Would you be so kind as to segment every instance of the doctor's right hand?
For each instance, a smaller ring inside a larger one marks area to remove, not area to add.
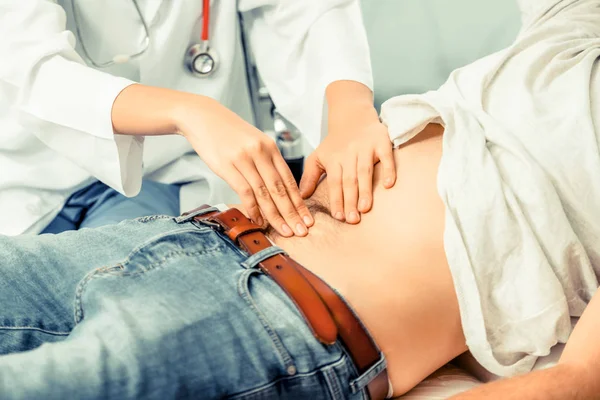
[[[174,90],[137,84],[132,84],[121,91],[114,101],[111,114],[114,134],[149,136],[178,133],[186,138],[200,157],[216,174],[227,182],[239,196],[248,215],[254,222],[262,226],[265,218],[278,233],[286,237],[296,235],[305,236],[314,221],[300,194],[299,190],[292,174],[273,140],[215,100],[207,97]]]
[[[239,196],[250,218],[259,225],[263,225],[263,216],[278,233],[286,237],[296,235],[305,236],[314,221],[300,194],[297,184],[287,164],[272,139],[215,100],[201,96],[194,96],[193,100],[181,108],[174,114],[177,131],[187,139],[201,158],[214,172],[228,183]]]

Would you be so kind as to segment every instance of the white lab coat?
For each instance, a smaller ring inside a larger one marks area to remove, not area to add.
[[[203,202],[227,201],[231,192],[202,162],[183,138],[174,136],[140,138],[113,134],[110,109],[119,92],[134,82],[192,92],[213,97],[251,122],[251,112],[239,35],[238,10],[243,13],[252,49],[262,77],[280,112],[301,130],[310,144],[315,147],[321,139],[325,87],[336,79],[356,80],[372,88],[372,76],[367,43],[357,0],[213,0],[211,7],[211,45],[218,52],[220,63],[213,76],[202,80],[187,73],[183,64],[184,54],[189,45],[199,41],[202,9],[202,0],[138,0],[146,20],[150,24],[151,46],[143,56],[128,63],[98,70],[86,66],[76,39],[70,0],[0,0],[0,234],[38,233],[58,214],[68,196],[97,179],[128,196],[138,194],[143,176],[166,183],[196,182],[182,188],[182,207]],[[145,34],[130,0],[74,0],[80,25],[80,33],[88,51],[97,63],[108,60],[117,54],[131,54],[140,48]]]

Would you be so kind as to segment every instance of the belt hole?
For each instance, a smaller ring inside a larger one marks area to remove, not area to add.
[[[280,269],[278,270],[282,269],[282,266],[281,265],[276,265],[276,269]]]
[[[230,220],[233,222],[237,222],[238,220],[238,218],[236,217],[234,217]]]
[[[260,244],[260,240],[255,239],[253,240],[254,244],[259,245]]]

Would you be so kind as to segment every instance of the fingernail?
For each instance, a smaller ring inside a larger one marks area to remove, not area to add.
[[[296,230],[297,234],[301,235],[305,235],[307,232],[306,227],[303,225],[299,223],[296,226]]]
[[[367,203],[366,199],[361,199],[359,202],[359,208],[362,212],[363,211],[367,208]]]
[[[388,187],[391,185],[392,185],[392,180],[391,178],[387,178],[386,180],[385,178],[384,185]]]
[[[344,219],[344,216],[342,212],[338,212],[335,214],[335,218],[341,221],[345,220]]]
[[[351,222],[357,222],[359,221],[359,217],[357,213],[353,211],[351,212],[350,212],[347,219]]]
[[[284,235],[289,236],[293,235],[293,233],[289,226],[287,224],[283,224],[282,226],[282,230],[284,234]]]
[[[304,215],[303,220],[306,226],[310,226],[313,222],[312,218],[309,217],[309,216],[305,216]]]
[[[262,217],[258,217],[256,221],[256,224],[260,226],[262,226],[264,221],[263,221]]]

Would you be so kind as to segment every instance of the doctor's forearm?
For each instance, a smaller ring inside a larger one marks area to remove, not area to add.
[[[133,84],[122,90],[113,103],[112,112],[113,131],[118,134],[135,135],[162,135],[179,133],[179,122],[177,117],[181,114],[181,110],[193,104],[198,112],[207,111],[220,104],[209,97],[196,95],[169,89],[147,86],[139,84]]]
[[[333,82],[329,84],[326,90],[326,95],[329,119],[334,121],[338,119],[343,120],[355,115],[358,113],[365,117],[370,118],[379,119],[373,103],[373,92],[365,85],[356,81],[342,80]]]

